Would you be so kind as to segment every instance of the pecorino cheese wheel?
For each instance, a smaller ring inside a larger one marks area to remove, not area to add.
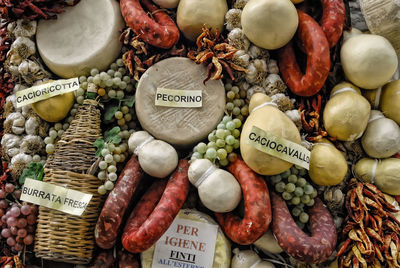
[[[40,20],[38,25],[36,39],[39,52],[41,57],[48,68],[57,75],[64,78],[69,78],[84,75],[88,75],[92,68],[96,68],[100,70],[106,69],[119,55],[121,48],[119,40],[120,31],[124,25],[120,10],[119,3],[114,0],[86,0],[79,2],[76,6],[67,8],[65,12],[58,15],[58,20]]]
[[[198,65],[189,59],[181,57],[175,57],[166,59],[157,63],[148,69],[142,76],[139,82],[136,93],[136,113],[142,127],[156,138],[162,140],[179,147],[188,147],[205,138],[217,125],[221,120],[224,113],[225,101],[225,90],[222,81],[209,80],[204,85],[203,82],[207,75],[206,67],[202,65]],[[202,96],[202,107],[193,108],[157,106],[155,104],[156,93],[159,88],[190,91],[193,90],[201,90]]]

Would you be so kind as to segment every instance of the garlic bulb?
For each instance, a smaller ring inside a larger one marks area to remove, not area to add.
[[[242,30],[243,29],[237,28],[233,28],[228,35],[228,38],[229,44],[233,45],[237,49],[246,51],[249,49],[250,43],[250,42],[245,35]]]
[[[312,150],[313,144],[313,143],[306,140],[306,135],[302,135],[301,138],[301,145],[310,151]]]
[[[241,28],[241,16],[242,10],[240,9],[229,9],[227,13],[225,15],[226,24],[226,28],[228,31],[232,31],[235,28]]]
[[[11,131],[15,134],[19,135],[23,133],[24,131],[23,127],[25,123],[25,119],[21,113],[17,112],[15,112],[8,114],[5,121],[4,122],[4,129],[5,133],[9,133]],[[22,126],[22,132],[17,128],[21,128]]]
[[[264,93],[265,95],[265,89],[263,87],[255,85],[255,86],[252,87],[247,90],[247,95],[246,97],[247,101],[250,101],[251,97],[256,93]]]
[[[27,87],[27,86],[20,84],[15,84],[14,89],[13,87],[13,92],[14,94],[19,91],[22,90],[26,89]]]
[[[242,81],[238,83],[238,85],[241,90],[245,90],[246,91],[250,88],[250,84],[244,81]]]
[[[281,111],[285,112],[288,110],[294,109],[293,108],[293,101],[288,97],[282,93],[280,93],[273,95],[271,98],[272,102],[273,102],[278,105],[278,107]]]
[[[263,59],[255,59],[249,64],[248,68],[248,72],[245,77],[247,82],[251,84],[260,85],[263,83],[267,74],[267,64],[265,60]]]
[[[35,20],[30,21],[26,20],[18,19],[20,20],[17,20],[15,27],[12,31],[12,34],[16,37],[31,37],[35,35],[37,26],[37,21]]]
[[[11,54],[15,54],[22,58],[22,59],[26,59],[30,56],[35,54],[36,53],[36,49],[35,44],[33,41],[26,37],[18,37],[12,44],[10,48]]]
[[[254,59],[261,58],[265,60],[265,61],[269,61],[270,56],[268,50],[261,48],[255,45],[251,45],[248,50],[248,54]]]
[[[338,214],[334,212],[340,212],[344,204],[345,199],[345,195],[340,187],[341,186],[335,186],[331,187],[328,187],[324,192],[324,198],[326,202],[326,204],[332,213],[336,214]]]
[[[279,75],[275,74],[269,74],[264,81],[263,86],[264,86],[266,90],[266,94],[270,96],[274,95],[278,93],[285,92],[287,87]]]
[[[22,64],[19,64],[18,69],[19,74],[23,75],[27,75],[29,70],[29,64],[28,60],[25,60],[20,63]]]
[[[35,114],[35,113],[32,108],[30,104],[28,105],[26,105],[22,107],[22,112],[21,112],[24,117],[27,118],[31,117],[31,115]]]
[[[234,63],[242,67],[248,67],[248,66],[250,62],[250,56],[243,50],[238,50],[234,55],[232,59],[233,63]]]
[[[296,127],[300,130],[302,127],[301,119],[301,115],[299,111],[296,109],[292,109],[294,110],[289,110],[285,111],[285,114],[295,123]]]
[[[268,73],[273,74],[277,74],[279,73],[279,69],[278,64],[276,60],[270,59],[267,65],[267,67]]]
[[[248,0],[236,0],[235,5],[234,3],[234,8],[239,9],[243,9],[245,5],[250,1]]]
[[[10,149],[6,150],[6,154],[11,158],[20,153],[20,149],[19,148],[15,148],[16,147],[12,148],[8,148]]]
[[[7,150],[11,148],[19,148],[21,137],[13,134],[7,134],[9,133],[5,134],[4,134],[1,140],[1,145],[4,150]]]
[[[39,119],[35,117],[31,117],[27,119],[25,123],[25,130],[28,135],[37,135],[39,131]]]
[[[21,152],[33,155],[33,154],[37,154],[44,150],[45,144],[43,140],[40,136],[31,135],[27,135],[22,138],[20,148]]]
[[[26,130],[22,127],[20,127],[12,126],[12,127],[11,129],[14,134],[18,135],[22,135],[25,131]]]

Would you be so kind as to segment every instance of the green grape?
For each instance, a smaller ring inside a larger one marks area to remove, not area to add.
[[[100,161],[99,163],[99,167],[101,170],[105,170],[107,168],[108,164],[104,161]]]
[[[295,169],[295,166],[292,166],[290,169],[291,169],[291,173],[296,175],[300,172],[299,171],[296,167]]]
[[[107,154],[109,155],[104,156],[104,161],[107,163],[111,163],[113,160],[113,156],[111,154]]]
[[[234,129],[232,132],[232,134],[235,138],[239,138],[240,134],[240,131],[238,129]]]
[[[238,149],[240,146],[240,141],[237,139],[235,139],[235,141],[233,145],[234,150],[235,149]]]
[[[67,130],[69,127],[69,123],[64,123],[63,126],[63,130]]]
[[[88,84],[89,83],[93,83],[93,77],[91,76],[90,75],[87,79]]]
[[[307,223],[309,219],[309,215],[307,214],[308,213],[302,212],[299,217],[300,222],[303,223]]]
[[[239,115],[241,113],[241,109],[238,107],[234,107],[232,111],[232,114],[235,115]]]
[[[233,121],[235,124],[235,128],[240,128],[242,124],[241,120],[240,120],[236,118],[236,119],[233,120]]]
[[[229,153],[228,158],[229,162],[233,162],[237,160],[238,157],[237,154],[232,152],[233,153]]]
[[[232,131],[236,128],[236,124],[232,121],[230,121],[226,123],[226,129],[230,131]]]
[[[228,159],[226,158],[218,161],[220,162],[219,163],[223,166],[227,166],[229,163]]]
[[[126,89],[124,90],[127,92],[132,92],[134,88],[132,84],[128,84]]]
[[[227,115],[225,115],[222,120],[222,123],[225,124],[230,121],[232,121],[232,117]]]
[[[282,179],[280,175],[275,175],[270,177],[272,183],[275,184],[281,181]]]
[[[303,188],[299,187],[296,187],[295,192],[294,190],[294,194],[298,197],[304,196],[303,195],[304,193]]]
[[[41,161],[41,157],[40,156],[36,154],[36,155],[33,156],[32,159],[33,162],[40,162]]]
[[[85,92],[85,90],[80,87],[76,90],[76,95],[79,96],[83,96]]]
[[[129,107],[127,106],[122,106],[121,108],[121,112],[124,114],[128,114],[129,112]]]
[[[232,88],[232,84],[230,83],[226,83],[225,86],[226,91],[227,90],[231,90]]]
[[[84,98],[84,96],[78,96],[76,99],[77,103],[82,104],[83,104]]]
[[[100,73],[100,79],[102,80],[106,80],[107,76],[107,73],[103,71]]]
[[[114,73],[114,77],[122,78],[122,76],[121,72],[117,71]]]
[[[249,113],[249,111],[248,106],[245,106],[241,108],[241,113],[243,116],[247,116]]]
[[[217,157],[217,153],[215,148],[208,148],[205,154],[206,157],[210,159],[211,157],[211,159],[215,159]]]
[[[93,68],[90,72],[91,76],[97,76],[95,75],[99,74],[99,70],[95,68]]]
[[[114,161],[118,163],[119,162],[121,162],[121,158],[119,154],[117,154],[113,155],[113,157]]]
[[[304,190],[305,194],[310,195],[312,194],[314,189],[312,185],[308,184],[304,186]]]
[[[54,153],[55,149],[55,148],[54,144],[47,144],[46,147],[46,152],[47,154],[51,154]]]
[[[239,119],[240,121],[244,121],[244,119],[243,115],[239,114],[240,115],[237,115],[235,119]]]
[[[111,90],[108,92],[108,96],[111,98],[115,98],[117,94],[115,90]]]
[[[305,224],[299,221],[296,221],[297,226],[301,229],[304,229],[305,228]]]
[[[112,172],[108,174],[108,179],[113,182],[117,180],[117,174],[114,172]]]
[[[120,58],[116,60],[116,62],[117,66],[121,67],[124,66],[123,60]]]
[[[293,196],[292,195],[292,194],[286,191],[285,190],[282,194],[283,199],[287,200],[291,200]]]
[[[224,139],[225,135],[225,131],[222,129],[217,129],[215,136],[220,139]]]
[[[112,165],[110,165],[109,167],[108,165],[107,171],[111,173],[115,173],[117,170],[116,166]]]
[[[124,97],[124,92],[122,90],[118,90],[116,93],[116,98],[119,99],[123,99]]]
[[[304,209],[305,204],[303,203],[301,203],[296,206],[297,207],[302,210]]]
[[[309,195],[303,195],[301,198],[302,203],[306,204],[310,202],[311,199]]]
[[[280,193],[283,193],[285,189],[285,183],[281,181],[282,182],[278,182],[275,186],[275,190]]]
[[[209,142],[207,145],[208,148],[212,148],[217,149],[217,146],[215,142]]]
[[[124,115],[124,118],[126,122],[128,122],[132,120],[132,115],[131,114],[128,114]]]
[[[222,160],[227,158],[227,151],[224,149],[218,149],[217,152],[217,156],[219,160]]]
[[[101,76],[98,75],[94,76],[93,81],[94,84],[99,85],[101,81],[100,77]]]
[[[101,196],[102,195],[106,194],[107,190],[105,189],[104,185],[102,185],[98,187],[98,192]]]
[[[223,123],[221,123],[217,125],[217,130],[220,129],[225,130],[226,128],[225,124]]]
[[[306,205],[311,207],[311,205],[312,207],[315,203],[314,199],[310,199],[310,200]]]
[[[113,143],[109,143],[111,144],[107,144],[109,145],[107,146],[109,151],[112,152],[114,152],[115,148],[116,148],[114,144]]]
[[[115,73],[116,72],[112,69],[109,69],[107,72],[107,74],[111,77],[113,77]]]
[[[226,95],[229,100],[233,100],[235,96],[235,93],[232,91],[228,91]]]
[[[234,144],[236,139],[231,135],[229,135],[225,138],[225,142],[229,145],[233,145]]]
[[[225,108],[229,111],[231,111],[235,108],[233,103],[231,102],[227,102]]]
[[[307,183],[307,182],[304,178],[300,177],[300,179],[299,177],[296,183],[296,185],[300,187],[304,187]]]
[[[108,87],[112,87],[113,83],[114,82],[110,79],[109,79],[105,81],[106,86]]]
[[[282,173],[281,174],[282,178],[286,179],[287,178],[291,175],[290,169],[287,170]]]
[[[105,156],[111,153],[110,152],[109,150],[105,148],[106,149],[102,149],[101,154],[103,156]]]
[[[226,145],[225,148],[228,153],[231,153],[233,150],[233,146],[229,145]]]
[[[307,174],[307,170],[303,168],[299,170],[299,175],[302,176],[306,175]]]
[[[288,181],[292,183],[296,183],[297,181],[297,176],[293,174],[292,174],[288,177]]]
[[[44,141],[46,145],[49,144],[53,144],[54,143],[54,139],[50,137],[46,137],[44,140]]]
[[[65,130],[59,130],[57,133],[58,137],[61,137],[63,135],[64,131]]]
[[[241,100],[239,99],[235,99],[233,102],[233,103],[236,107],[240,107],[241,105]]]
[[[231,89],[235,94],[239,93],[240,90],[238,86],[233,86]]]
[[[215,132],[211,133],[208,135],[208,140],[211,141],[215,142],[216,140]]]
[[[75,116],[77,112],[77,109],[74,108],[70,110],[70,114],[73,116]]]
[[[87,81],[87,80],[86,76],[80,76],[79,78],[79,82],[82,83]]]
[[[247,95],[246,90],[241,89],[239,93],[241,99],[242,97],[242,99],[246,98]]]
[[[117,111],[117,113],[116,111],[114,115],[116,119],[122,119],[123,117],[123,113],[121,111]]]
[[[108,190],[112,190],[114,187],[114,183],[110,181],[106,181],[104,185],[105,189]]]
[[[301,200],[300,201],[300,197],[296,196],[291,199],[291,204],[296,205],[300,204]]]
[[[122,80],[126,83],[129,84],[131,81],[130,77],[128,76],[124,76]]]
[[[224,132],[225,130],[224,137],[228,137],[226,136],[231,135],[231,132],[230,131],[225,129]]]
[[[290,193],[294,192],[296,188],[295,184],[291,183],[287,183],[289,184],[286,184],[285,190],[289,193]]]
[[[194,152],[192,155],[192,158],[197,159],[202,159],[203,157],[203,155],[198,152]]]
[[[204,154],[207,150],[207,145],[204,143],[202,142],[200,143],[196,146],[197,150],[197,152],[201,153],[199,154]]]
[[[302,213],[302,209],[298,208],[299,207],[294,207],[292,210],[292,215],[296,217],[297,217]]]
[[[317,197],[318,193],[316,189],[314,188],[312,193],[310,194],[311,198],[313,198]]]
[[[101,171],[99,172],[97,177],[101,180],[105,180],[106,178],[106,172],[105,171]]]
[[[225,140],[221,139],[217,139],[216,144],[217,146],[221,148],[225,146]]]
[[[52,129],[49,133],[50,138],[54,139],[57,138],[58,134],[57,136],[57,131],[53,130]]]

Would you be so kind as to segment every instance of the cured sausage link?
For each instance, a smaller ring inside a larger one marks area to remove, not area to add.
[[[122,243],[125,249],[133,253],[139,253],[149,248],[162,236],[172,223],[182,206],[188,194],[189,188],[188,171],[189,165],[187,160],[180,160],[177,170],[173,173],[168,181],[164,180],[158,180],[153,184],[142,198],[132,212],[125,227],[122,239]]]
[[[108,249],[114,246],[122,219],[134,193],[140,181],[144,175],[144,173],[140,167],[137,156],[133,154],[121,173],[117,181],[113,190],[109,193],[99,217],[95,229],[95,238],[98,246],[104,249]]]
[[[240,159],[238,159],[227,168],[233,174],[240,184],[243,194],[245,209],[245,215],[243,220],[231,213],[215,213],[217,219],[227,236],[233,241],[239,244],[246,245],[251,244],[264,234],[268,229],[271,219],[271,207],[269,194],[267,185],[261,176],[258,175],[246,165],[244,161]]]
[[[159,10],[159,8],[150,1],[152,0],[120,0],[120,6],[122,15],[126,23],[142,40],[151,45],[166,49],[171,47],[179,40],[180,34],[176,25],[172,19],[164,12]],[[141,2],[151,14],[154,18],[154,20],[147,15],[146,12],[141,5]]]
[[[280,246],[290,255],[294,258],[309,264],[315,264],[324,262],[332,253],[335,248],[337,240],[337,234],[333,219],[329,212],[325,207],[320,199],[316,198],[314,206],[309,209],[310,221],[312,236],[310,237],[299,228],[293,219],[284,200],[277,193],[271,193],[273,218],[272,221],[272,230]]]
[[[345,21],[345,6],[343,0],[322,0],[323,13],[321,23],[321,27],[325,34],[331,48],[335,46],[340,38],[342,34]]]
[[[300,96],[312,96],[319,92],[324,84],[329,73],[330,65],[330,57],[329,44],[325,35],[321,28],[315,20],[304,12],[297,10],[299,18],[298,34],[304,46],[304,48],[307,54],[307,66],[305,75],[302,73],[297,63],[293,47],[293,43],[291,42],[279,50],[279,65],[282,76],[288,86],[293,93]]]

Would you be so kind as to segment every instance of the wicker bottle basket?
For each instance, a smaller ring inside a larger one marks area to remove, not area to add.
[[[35,240],[35,256],[50,260],[79,264],[86,264],[90,262],[95,244],[94,237],[94,229],[101,207],[103,200],[102,196],[98,194],[97,188],[102,184],[97,178],[87,173],[96,160],[95,152],[96,148],[92,145],[96,139],[101,138],[100,117],[100,112],[97,108],[97,102],[93,100],[85,100],[82,106],[80,106],[76,115],[70,126],[62,136],[60,141],[57,143],[55,151],[48,160],[45,167],[45,174],[43,180],[45,182],[94,195],[84,212],[81,216],[76,216],[59,211],[40,206],[39,211],[38,222]]]

